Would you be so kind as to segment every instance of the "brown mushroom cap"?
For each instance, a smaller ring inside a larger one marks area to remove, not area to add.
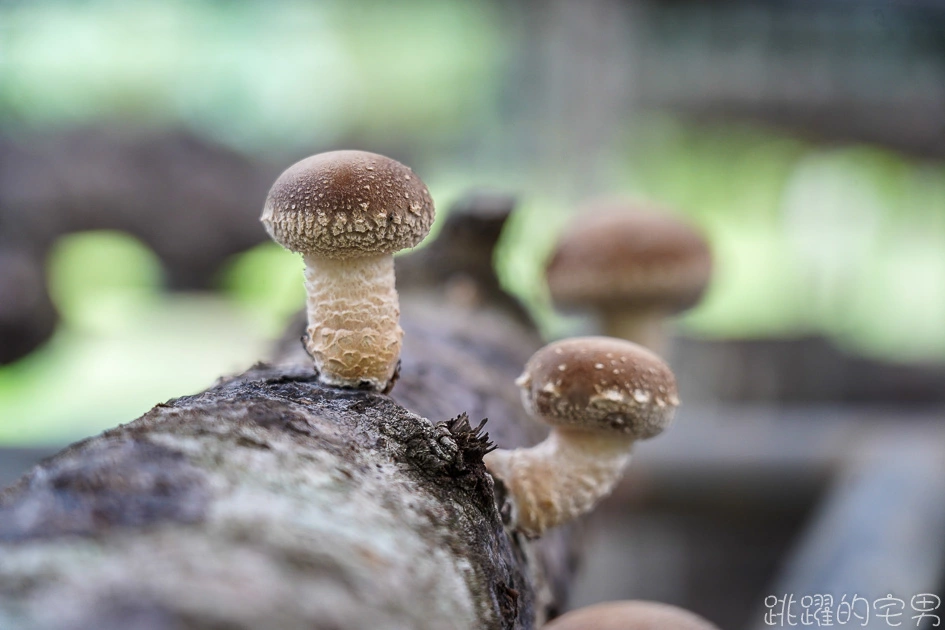
[[[618,601],[589,606],[568,613],[543,626],[548,630],[718,630],[717,626],[691,612],[676,607],[654,602],[636,601]]]
[[[270,189],[261,219],[267,231],[274,240],[292,251],[339,259],[392,253],[418,244],[427,234],[435,216],[432,199],[425,185],[409,167],[382,155],[359,151],[335,151],[315,155],[297,162],[282,173]]]
[[[600,201],[588,204],[560,242],[546,268],[546,275],[553,301],[562,306],[579,306],[591,304],[637,307],[658,307],[671,313],[687,309],[699,301],[709,282],[712,266],[711,253],[705,238],[693,227],[668,213],[642,209],[625,203]]]
[[[577,337],[549,344],[534,354],[527,363],[524,372],[517,382],[522,391],[523,404],[529,412],[555,426],[611,431],[633,435],[635,439],[645,439],[657,435],[669,424],[679,403],[675,378],[669,367],[655,354],[632,342],[606,337]]]

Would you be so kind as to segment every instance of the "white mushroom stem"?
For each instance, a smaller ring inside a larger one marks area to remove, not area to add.
[[[601,311],[602,325],[605,335],[631,341],[647,348],[660,356],[664,356],[668,345],[666,332],[664,323],[667,316],[664,312],[654,309],[635,310],[631,311],[618,308],[608,308]]]
[[[634,438],[626,434],[593,432],[585,430],[555,427],[544,441],[533,447],[513,450],[497,450],[485,456],[485,464],[493,475],[501,478],[510,496],[513,507],[512,528],[536,537],[550,528],[573,519],[589,511],[603,498],[610,494],[630,460]]]
[[[304,255],[308,322],[306,346],[324,383],[344,387],[357,387],[367,383],[375,390],[385,391],[394,375],[400,353],[403,331],[399,324],[399,304],[395,284],[393,255],[385,255],[348,259],[331,259],[309,255]]]

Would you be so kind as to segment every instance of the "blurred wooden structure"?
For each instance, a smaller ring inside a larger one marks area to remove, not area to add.
[[[656,0],[643,3],[633,30],[636,62],[631,73],[641,108],[664,107],[706,118],[748,119],[773,124],[829,143],[850,141],[873,143],[928,157],[945,158],[945,6],[928,0],[897,2],[832,0],[816,2],[709,2]]]

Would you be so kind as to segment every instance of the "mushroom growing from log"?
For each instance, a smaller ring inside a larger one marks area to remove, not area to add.
[[[393,253],[417,245],[427,234],[435,216],[434,204],[424,183],[407,166],[379,154],[357,151],[336,151],[315,155],[297,162],[281,174],[268,193],[261,219],[270,237],[286,248],[304,255],[308,325],[305,344],[323,383],[336,386],[388,391],[395,380],[403,333],[399,323],[399,304],[395,286]]]
[[[518,380],[523,404],[531,416],[552,426],[549,436],[536,446],[511,450],[497,450],[485,456],[486,466],[504,485],[511,507],[510,526],[530,536],[539,536],[547,529],[576,518],[590,510],[614,488],[629,460],[634,442],[656,436],[669,424],[679,403],[674,375],[666,364],[653,353],[631,342],[605,337],[584,337],[564,340],[545,346],[532,356]]]
[[[601,315],[605,334],[637,342],[662,355],[665,343],[663,321],[668,316],[690,308],[699,302],[710,280],[712,267],[711,253],[705,238],[695,228],[670,214],[615,201],[595,201],[584,206],[578,220],[565,232],[546,268],[546,276],[553,301],[561,307],[594,307]]]
[[[718,630],[717,626],[689,611],[662,603],[642,601],[618,601],[598,604],[586,607],[568,613],[543,626],[547,630]]]

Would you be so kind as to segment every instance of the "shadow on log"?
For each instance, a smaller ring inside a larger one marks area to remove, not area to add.
[[[542,433],[523,413],[512,381],[539,342],[535,332],[507,310],[486,304],[473,311],[416,296],[404,302],[405,340],[401,378],[391,395],[326,387],[318,383],[299,344],[286,344],[276,360],[222,380],[206,391],[161,404],[137,420],[74,445],[40,465],[0,495],[0,627],[5,629],[350,628],[533,628],[561,607],[574,564],[570,531],[565,527],[536,542],[507,532],[482,457],[492,443],[478,424],[489,416],[488,431],[505,446],[533,443]]]

